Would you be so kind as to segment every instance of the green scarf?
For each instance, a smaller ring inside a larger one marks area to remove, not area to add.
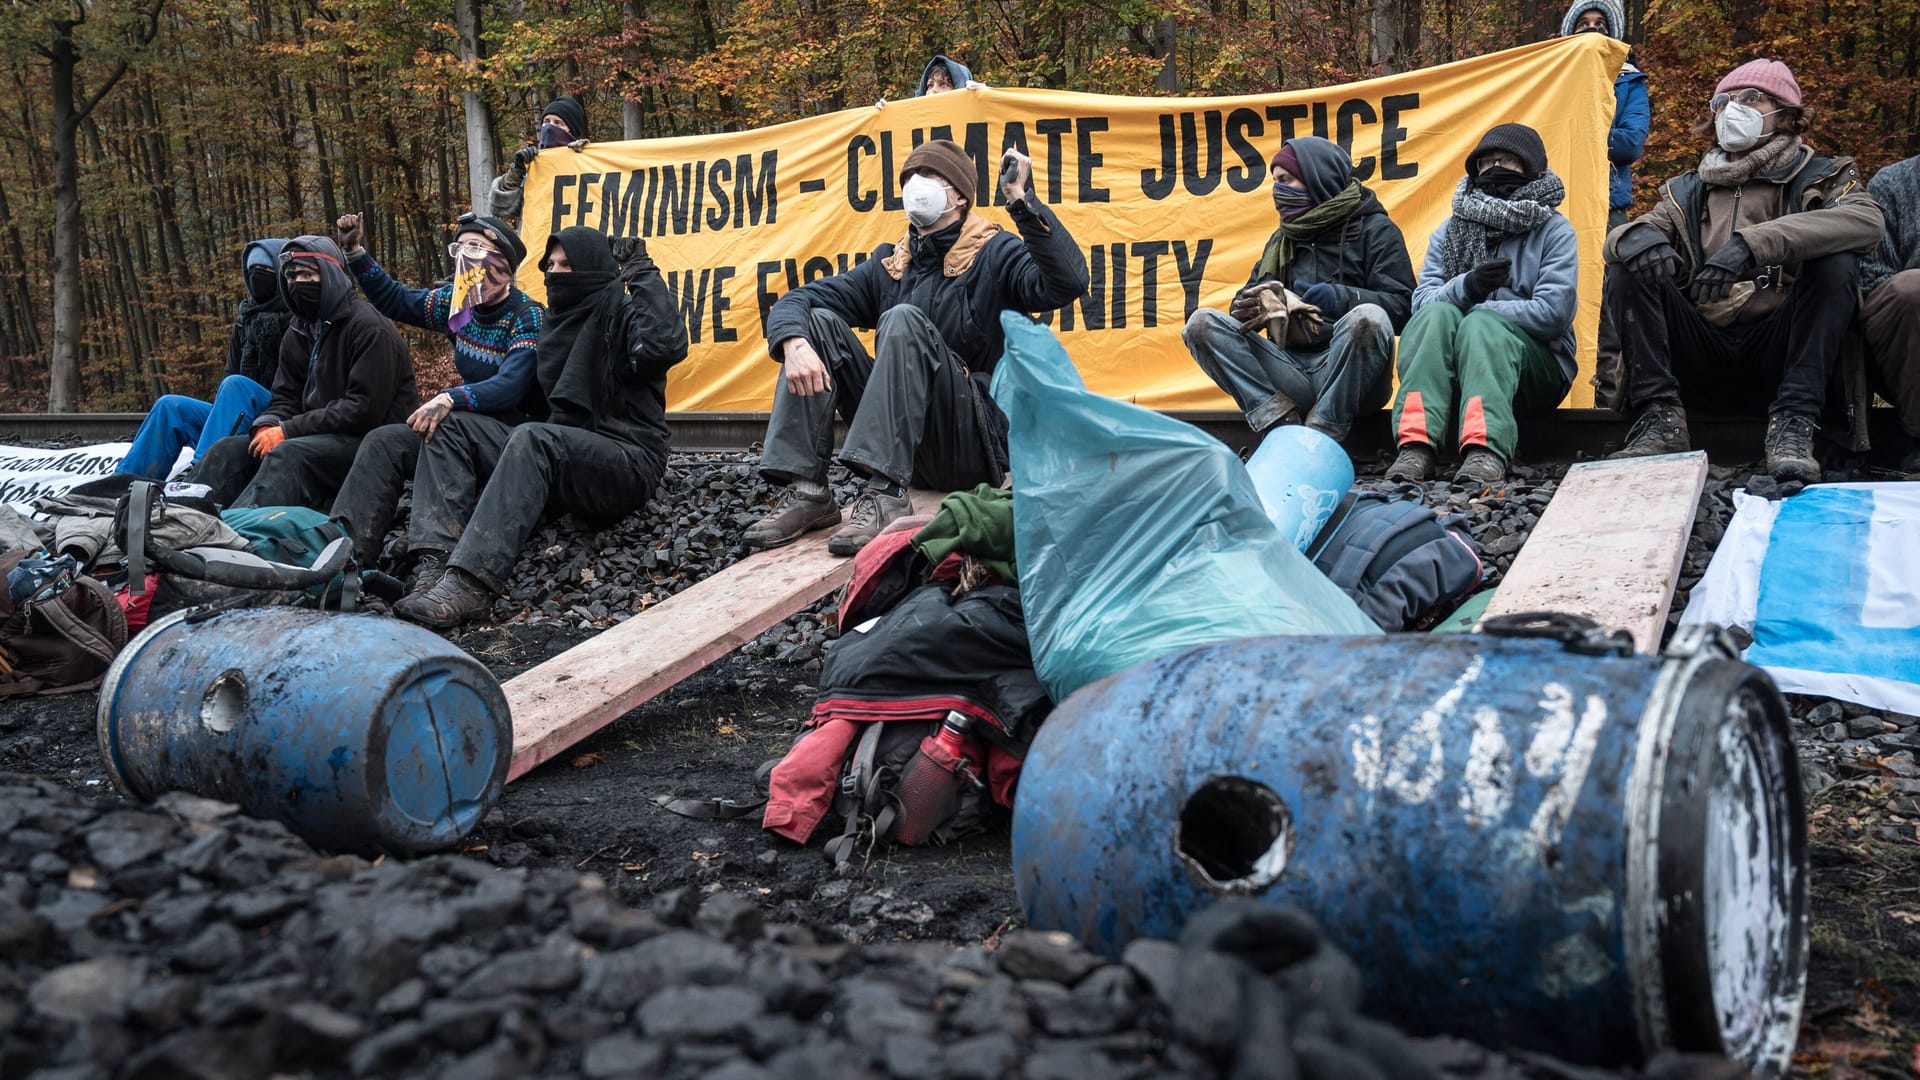
[[[1339,193],[1313,207],[1292,222],[1283,221],[1269,239],[1258,266],[1258,280],[1278,280],[1282,271],[1292,260],[1295,246],[1325,229],[1344,221],[1359,204],[1366,189],[1358,180],[1352,180]]]

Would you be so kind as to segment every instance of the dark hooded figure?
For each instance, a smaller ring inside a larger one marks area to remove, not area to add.
[[[419,472],[434,494],[424,501],[417,492],[407,540],[420,569],[413,592],[394,606],[398,615],[433,627],[448,628],[485,613],[508,582],[522,545],[548,509],[603,521],[615,520],[644,506],[665,470],[669,435],[665,419],[665,374],[688,353],[687,330],[641,240],[625,240],[618,260],[607,237],[597,230],[576,225],[551,236],[543,260],[549,311],[537,348],[536,375],[550,410],[547,421],[512,426],[483,414],[464,414],[465,423],[444,428],[423,448]]]
[[[1394,337],[1409,319],[1414,277],[1403,236],[1375,195],[1353,177],[1349,155],[1332,141],[1310,136],[1287,141],[1270,160],[1274,201],[1280,220],[1230,313],[1202,308],[1188,320],[1183,337],[1195,360],[1215,383],[1234,397],[1255,433],[1279,424],[1303,422],[1336,440],[1344,439],[1357,416],[1381,408],[1387,400]],[[1265,320],[1257,315],[1261,294],[1287,288],[1320,310],[1323,321],[1319,332],[1300,344],[1270,341],[1258,332]]]
[[[331,502],[354,457],[362,437],[374,427],[403,420],[418,402],[410,355],[397,329],[357,293],[336,244],[325,237],[306,235],[287,242],[279,257],[279,291],[293,318],[280,343],[279,363],[268,407],[253,420],[250,434],[219,439],[196,465],[191,477],[211,488],[210,499],[227,506],[305,505],[322,510]]]
[[[225,375],[211,403],[182,395],[164,395],[155,401],[116,472],[154,480],[165,480],[184,446],[196,446],[195,460],[203,457],[217,440],[244,432],[254,417],[266,406],[279,363],[280,342],[292,317],[279,294],[277,258],[287,241],[278,237],[251,241],[242,251],[241,267],[247,293],[241,301],[231,331],[225,362]]]
[[[971,71],[967,66],[943,55],[934,55],[924,68],[916,92],[916,96],[924,96],[967,87],[971,79]]]
[[[527,167],[542,150],[565,146],[578,153],[589,143],[588,120],[583,104],[571,95],[563,95],[546,104],[541,111],[534,141],[516,152],[507,171],[494,179],[490,187],[488,202],[490,217],[517,220],[521,209]]]

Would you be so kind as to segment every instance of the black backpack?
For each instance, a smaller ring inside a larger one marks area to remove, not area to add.
[[[1344,498],[1305,552],[1315,565],[1384,630],[1391,632],[1421,628],[1440,620],[1479,586],[1485,571],[1464,514],[1441,515],[1421,503],[1419,487],[1406,486],[1392,493],[1352,490]]]

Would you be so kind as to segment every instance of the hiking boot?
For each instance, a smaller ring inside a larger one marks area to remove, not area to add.
[[[1482,485],[1494,485],[1503,482],[1506,477],[1506,464],[1499,454],[1484,446],[1474,444],[1467,451],[1455,475],[1455,482]]]
[[[1899,467],[1900,471],[1911,476],[1920,476],[1920,448],[1915,448],[1906,455]]]
[[[1776,413],[1771,416],[1763,445],[1767,472],[1781,482],[1798,481],[1804,484],[1820,481],[1821,469],[1813,450],[1813,435],[1817,425],[1811,417]]]
[[[833,555],[853,556],[892,522],[912,513],[911,501],[906,496],[891,496],[867,486],[848,508],[848,522],[828,540],[828,549]]]
[[[1433,449],[1426,443],[1412,442],[1401,446],[1398,454],[1386,471],[1385,478],[1390,481],[1419,483],[1427,480],[1432,474],[1436,461]]]
[[[773,513],[749,525],[742,537],[747,546],[760,549],[776,547],[792,542],[808,531],[837,524],[842,520],[841,508],[833,501],[831,493],[822,486],[819,495],[803,494],[790,484],[782,491]]]
[[[449,568],[425,595],[405,597],[394,606],[394,613],[405,619],[436,629],[450,629],[488,612],[493,604],[493,593],[475,578],[459,568]]]
[[[1643,409],[1632,425],[1625,443],[1619,451],[1608,455],[1609,459],[1623,459],[1686,452],[1691,449],[1685,410],[1677,404],[1655,402]]]
[[[448,553],[434,550],[423,550],[416,559],[414,576],[412,582],[405,595],[407,599],[423,597],[436,585],[447,569]]]
[[[1305,422],[1305,426],[1326,436],[1337,443],[1343,443],[1350,430],[1350,425],[1329,423],[1316,415],[1310,415]]]

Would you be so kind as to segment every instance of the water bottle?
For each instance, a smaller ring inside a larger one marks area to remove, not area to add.
[[[957,711],[950,711],[940,729],[922,740],[921,746],[903,768],[897,790],[901,811],[900,821],[893,837],[897,842],[910,845],[924,844],[937,829],[955,816],[959,809],[962,784],[967,782],[960,772],[968,767],[964,749],[973,718]]]

